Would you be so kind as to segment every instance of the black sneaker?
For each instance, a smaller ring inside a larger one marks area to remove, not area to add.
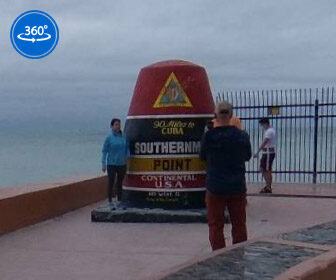
[[[263,188],[260,192],[261,193],[272,193],[272,188],[267,186]]]

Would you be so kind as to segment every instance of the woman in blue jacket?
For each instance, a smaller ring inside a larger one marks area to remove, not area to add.
[[[126,138],[122,133],[121,128],[121,123],[120,119],[113,118],[110,125],[112,133],[106,137],[103,147],[102,152],[102,171],[105,173],[107,170],[108,178],[108,185],[107,189],[108,201],[111,209],[115,209],[120,206],[124,208],[121,204],[122,198],[122,184],[126,171],[126,167],[127,159],[130,155],[129,146],[128,142]],[[117,178],[115,186],[114,186],[116,175]]]

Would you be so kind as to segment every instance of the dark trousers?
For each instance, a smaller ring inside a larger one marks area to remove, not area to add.
[[[122,199],[122,184],[126,171],[126,165],[119,165],[121,166],[115,165],[107,165],[108,183],[107,189],[108,201],[110,202],[112,201],[112,197],[117,197],[120,202]]]
[[[246,193],[233,195],[215,195],[208,191],[206,193],[206,203],[208,215],[209,236],[209,240],[212,248],[214,250],[220,249],[225,247],[224,229],[225,215],[224,213],[227,206],[229,213],[230,217],[232,226],[232,236],[233,244],[239,243],[247,240],[246,215]]]

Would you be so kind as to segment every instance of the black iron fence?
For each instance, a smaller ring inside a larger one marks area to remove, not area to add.
[[[245,130],[249,133],[253,149],[257,150],[263,139],[263,133],[258,124],[258,120],[263,117],[268,117],[271,121],[271,125],[277,130],[277,154],[274,166],[274,182],[303,182],[326,183],[336,183],[336,93],[333,87],[317,89],[262,90],[242,91],[226,91],[217,95],[216,102],[226,100],[234,105],[234,114],[241,119]],[[252,159],[247,165],[247,181],[252,182],[258,182],[262,180],[259,170],[259,160]]]

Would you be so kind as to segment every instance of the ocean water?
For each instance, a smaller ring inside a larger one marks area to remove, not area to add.
[[[12,123],[6,122],[8,126],[2,125],[0,141],[0,188],[17,185],[31,184],[62,180],[76,176],[94,176],[101,175],[101,150],[104,139],[110,131],[108,125],[109,119],[105,121],[98,119],[85,122],[69,118],[68,120],[54,122],[50,121],[34,120],[17,121]],[[274,166],[275,170],[290,171],[313,171],[314,140],[313,127],[292,127],[280,126],[277,130],[277,155]],[[325,127],[319,129],[317,171],[333,171],[333,174],[318,174],[317,182],[336,183],[336,145],[335,140],[336,128]],[[312,182],[312,174],[290,174],[276,174],[273,178],[278,182]],[[262,141],[262,130],[257,126],[250,126],[245,122],[254,152]],[[252,158],[247,164],[247,171],[258,171],[259,160]],[[260,174],[256,173],[247,174],[247,181],[252,182],[258,182],[262,181]]]
[[[41,93],[28,92],[18,94],[0,93],[0,188],[9,187],[16,185],[37,184],[48,182],[62,181],[70,178],[102,175],[101,168],[101,149],[106,136],[110,133],[109,123],[112,117],[119,117],[124,122],[129,102],[130,93],[117,103],[118,96],[108,93],[90,93],[77,94]]]
[[[110,133],[109,124],[112,117],[119,117],[124,125],[130,98],[130,94],[123,98],[110,94],[83,94],[79,96],[70,95],[25,93],[20,95],[0,94],[0,188],[8,187],[16,185],[35,184],[66,179],[84,175],[94,176],[101,175],[101,148],[106,135]],[[311,119],[304,119],[300,120],[286,119],[271,122],[277,131],[278,152],[274,166],[275,170],[290,171],[305,171],[309,172],[313,171],[314,142],[314,127]],[[318,131],[317,169],[320,173],[317,177],[317,182],[336,183],[336,117],[319,119]],[[244,127],[249,133],[254,152],[262,142],[262,130],[258,127],[258,120],[243,120]],[[274,175],[274,179],[278,182],[312,182],[312,174],[295,174],[286,173]],[[258,172],[259,159],[252,159],[247,164],[247,170],[255,172],[247,175],[247,181],[252,182],[259,182],[263,180]],[[243,117],[255,116],[260,117],[267,113],[262,110],[258,109],[256,113],[237,111],[237,115]],[[326,112],[321,112],[331,114],[336,110],[336,106],[329,106]],[[296,113],[289,111],[289,115]],[[325,175],[325,171],[331,172]]]
[[[40,126],[27,130],[22,128],[15,131],[11,130],[5,132],[2,130],[0,141],[0,188],[14,185],[31,184],[61,180],[75,176],[90,175],[94,176],[100,174],[101,163],[100,165],[101,147],[108,130],[102,128],[90,126],[82,130],[77,128],[74,123],[73,129],[47,129]]]
[[[101,175],[101,149],[104,140],[110,129],[100,122],[83,125],[69,120],[66,126],[56,126],[43,124],[27,126],[18,130],[8,129],[5,134],[3,129],[0,139],[0,188],[16,185],[30,184],[61,180],[76,176],[87,175],[94,176]],[[305,127],[300,129],[294,128],[289,129],[283,128],[278,130],[278,153],[273,167],[277,170],[298,170],[309,171],[313,170],[313,137],[312,128]],[[328,128],[327,134],[320,133],[317,166],[318,171],[336,170],[336,147],[333,133]],[[312,174],[276,174],[273,178],[278,182],[312,182]],[[250,129],[250,137],[254,152],[262,140],[262,132],[259,128],[246,128]],[[317,182],[336,183],[336,173],[327,175],[323,174],[318,175]],[[247,170],[258,171],[259,160],[252,158],[247,164]],[[250,183],[263,181],[259,173],[247,174],[247,179]],[[325,146],[331,147],[326,151]]]

